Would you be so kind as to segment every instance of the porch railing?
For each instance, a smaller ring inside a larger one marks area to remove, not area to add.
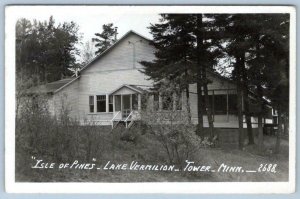
[[[114,128],[114,123],[116,120],[118,124],[120,121],[120,119],[116,119],[117,117],[121,112],[122,111],[118,111],[114,116],[111,121],[112,129]]]
[[[128,120],[132,118],[133,111],[130,112],[130,113],[124,121],[126,126],[127,129],[128,127]],[[132,122],[131,120],[130,122]]]

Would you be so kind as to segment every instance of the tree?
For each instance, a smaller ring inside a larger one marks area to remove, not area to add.
[[[157,50],[155,54],[157,59],[152,62],[141,62],[145,67],[144,73],[158,83],[163,79],[167,78],[176,81],[186,93],[186,103],[189,104],[189,84],[193,83],[197,83],[198,109],[198,134],[202,133],[203,123],[203,114],[205,111],[208,118],[211,135],[213,138],[213,124],[212,113],[208,96],[207,84],[211,83],[206,74],[208,68],[212,68],[213,64],[215,63],[215,59],[218,55],[218,51],[214,40],[205,36],[205,32],[210,29],[211,23],[207,16],[201,14],[197,15],[189,14],[190,15],[176,14],[163,14],[159,24],[151,25],[150,30],[153,35],[153,44]]]
[[[263,45],[262,51],[264,64],[268,67],[264,67],[264,71],[266,82],[265,86],[267,91],[265,95],[270,100],[273,107],[277,109],[278,113],[278,129],[276,142],[275,147],[275,153],[279,153],[280,149],[280,137],[282,134],[283,129],[282,128],[284,118],[287,118],[289,114],[289,36],[290,16],[287,14],[274,14],[269,17],[267,22],[264,27],[264,37],[260,38]]]
[[[102,29],[103,29],[101,33],[95,33],[95,35],[96,37],[91,40],[94,42],[96,42],[95,47],[97,48],[97,52],[96,50],[95,55],[98,55],[105,51],[108,48],[114,43],[116,42],[117,38],[116,38],[118,33],[117,32],[117,27],[113,27],[113,23],[103,24]]]
[[[251,23],[252,17],[253,15],[230,14],[228,15],[217,15],[217,24],[221,27],[223,32],[222,36],[225,36],[225,40],[227,44],[224,49],[226,52],[226,56],[231,56],[234,58],[233,71],[232,76],[236,81],[237,90],[238,106],[239,133],[239,148],[242,149],[244,144],[243,127],[243,114],[245,116],[247,127],[248,140],[249,140],[248,144],[254,144],[254,138],[252,130],[251,114],[249,108],[250,104],[249,93],[249,75],[247,71],[247,67],[246,62],[248,50],[251,49],[253,44],[251,40],[252,36],[253,30],[258,30],[256,24]]]
[[[155,83],[155,87],[158,88],[160,84],[163,79],[167,79],[172,81],[179,85],[181,90],[185,90],[186,98],[187,110],[189,117],[189,121],[191,122],[190,108],[189,103],[190,94],[189,93],[189,84],[194,82],[194,77],[192,73],[193,69],[192,55],[194,47],[193,46],[195,40],[194,36],[190,34],[192,32],[193,26],[192,20],[190,15],[177,15],[162,14],[161,16],[160,23],[153,24],[149,27],[150,31],[153,36],[153,40],[152,44],[156,49],[155,55],[156,59],[151,62],[142,61],[141,64],[145,65],[145,69],[141,72],[143,72],[152,79],[153,79]]]
[[[247,73],[247,78],[244,77],[245,84],[248,86],[247,92],[251,88],[257,95],[256,97],[258,101],[259,111],[258,115],[259,137],[259,146],[261,150],[263,146],[262,116],[265,112],[266,99],[270,100],[271,105],[278,110],[279,114],[277,139],[276,143],[275,152],[279,152],[280,138],[282,131],[282,118],[288,115],[288,95],[289,85],[288,81],[289,71],[289,16],[285,14],[261,14],[246,16],[247,18],[248,34],[246,38],[248,42],[247,54],[244,72]]]
[[[217,21],[220,27],[224,27],[224,31],[228,38],[225,50],[227,54],[234,57],[235,61],[233,73],[233,77],[237,80],[238,96],[244,95],[245,103],[245,111],[249,141],[250,145],[253,140],[253,134],[249,131],[251,124],[249,109],[249,92],[254,93],[258,102],[260,109],[258,114],[259,124],[259,145],[262,149],[262,117],[267,98],[273,107],[277,108],[280,112],[283,107],[288,107],[288,79],[288,73],[289,65],[288,54],[289,50],[288,39],[289,16],[284,14],[266,14],[246,15],[235,14],[231,15],[220,15]],[[282,129],[280,124],[279,131],[278,135],[280,135]],[[288,108],[284,108],[286,113],[288,113]],[[239,121],[241,121],[241,114],[239,114]],[[276,142],[279,143],[279,137]],[[240,128],[242,123],[240,122]]]
[[[33,79],[33,85],[55,81],[72,74],[68,69],[69,68],[77,67],[78,65],[76,58],[79,52],[75,45],[79,42],[78,27],[74,22],[58,24],[56,27],[53,17],[49,17],[49,21],[40,22],[33,19],[33,23],[25,19],[18,20],[16,24],[16,69],[17,71],[23,79]]]
[[[88,41],[83,44],[83,48],[81,52],[82,61],[82,65],[84,65],[88,63],[95,57],[95,53],[96,49],[94,48],[94,44],[95,45],[93,41]]]
[[[219,29],[215,25],[215,15],[195,14],[194,17],[194,28],[192,33],[196,38],[196,48],[194,51],[194,61],[196,64],[196,68],[195,73],[197,77],[197,88],[198,110],[198,134],[200,133],[203,127],[203,112],[205,112],[207,116],[209,125],[210,133],[210,138],[214,138],[214,128],[211,103],[209,99],[208,90],[208,84],[212,82],[207,78],[207,71],[212,70],[214,65],[216,65],[218,58],[222,53],[218,44],[219,40],[213,37],[211,33],[215,32]],[[203,98],[203,93],[204,95],[204,101]]]

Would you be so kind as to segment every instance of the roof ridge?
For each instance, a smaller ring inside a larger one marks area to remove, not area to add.
[[[104,51],[98,55],[84,66],[84,67],[79,70],[79,73],[84,70],[94,62],[100,58],[105,54],[108,52],[124,39],[129,35],[131,34],[129,33],[132,33],[148,41],[152,41],[150,39],[132,30],[128,30],[130,31],[127,31],[124,35],[108,48]]]

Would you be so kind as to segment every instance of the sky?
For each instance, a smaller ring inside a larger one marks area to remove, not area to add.
[[[147,38],[152,39],[152,35],[149,33],[149,29],[150,23],[157,23],[159,20],[159,13],[149,9],[141,9],[134,6],[127,6],[125,7],[121,6],[117,7],[107,6],[18,6],[13,8],[14,10],[14,20],[16,21],[21,18],[25,18],[31,20],[31,21],[35,19],[41,21],[49,20],[50,16],[53,16],[56,26],[60,23],[74,21],[79,27],[79,33],[81,36],[81,41],[75,46],[83,53],[84,45],[87,41],[91,41],[95,33],[101,33],[103,24],[113,23],[115,27],[118,27],[118,33],[117,38],[120,38],[131,29]],[[83,61],[81,55],[77,55],[76,58],[79,63]],[[97,48],[93,47],[91,51],[95,52]]]
[[[36,19],[41,21],[48,20],[51,15],[55,20],[56,24],[63,22],[69,22],[74,21],[79,27],[79,32],[82,33],[83,38],[82,41],[85,42],[92,39],[95,33],[102,31],[102,24],[112,23],[118,27],[118,39],[123,35],[130,30],[134,30],[135,32],[139,33],[144,36],[151,39],[152,37],[147,28],[152,23],[157,23],[159,18],[158,13],[148,12],[133,12],[129,9],[124,7],[115,8],[104,6],[48,6],[24,6],[16,8],[15,15],[16,19],[19,18],[26,18],[30,20]]]

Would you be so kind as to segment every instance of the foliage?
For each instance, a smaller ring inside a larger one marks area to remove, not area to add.
[[[97,49],[98,50],[94,53],[97,55],[101,54],[103,52],[108,48],[114,43],[116,42],[117,28],[118,27],[113,27],[113,24],[111,23],[107,24],[105,24],[102,26],[102,30],[103,29],[101,33],[95,33],[95,35],[96,37],[91,40],[96,43],[95,46]]]
[[[198,123],[200,123],[203,128],[203,112],[206,111],[208,117],[209,125],[212,131],[213,126],[211,109],[208,100],[207,84],[211,83],[206,74],[208,69],[212,69],[214,64],[215,64],[222,53],[215,38],[209,33],[214,31],[215,27],[213,23],[214,15],[194,14],[161,14],[160,22],[149,27],[150,31],[153,36],[153,45],[156,49],[155,55],[156,59],[150,62],[145,61],[141,62],[146,68],[142,71],[151,78],[155,82],[157,87],[159,87],[162,80],[167,79],[177,83],[180,88],[186,92],[187,103],[189,100],[189,84],[197,83],[197,93],[201,93],[198,96]],[[204,107],[201,103],[202,101],[202,86],[205,97],[205,102]],[[189,106],[187,106],[189,112]]]
[[[83,65],[85,65],[89,63],[95,56],[95,52],[96,50],[94,46],[95,45],[93,41],[88,41],[84,43],[82,53],[81,51],[81,56]]]
[[[73,21],[69,23],[65,22],[56,26],[53,17],[50,17],[48,21],[41,22],[36,20],[32,22],[23,18],[18,20],[16,24],[16,71],[25,79],[33,79],[34,85],[38,84],[58,80],[63,77],[71,75],[71,72],[67,69],[79,67],[79,65],[76,61],[76,56],[79,52],[75,45],[79,42],[78,27]]]
[[[195,130],[195,126],[190,123],[188,113],[186,107],[182,110],[178,110],[174,106],[173,100],[169,100],[164,106],[164,110],[155,110],[154,107],[150,106],[148,101],[145,102],[149,105],[142,110],[140,114],[142,123],[146,126],[148,132],[155,136],[156,138],[163,147],[165,153],[168,158],[169,163],[178,165],[182,166],[186,160],[192,157],[195,152],[199,149],[199,146],[204,146],[212,144],[207,140],[201,140],[201,138],[196,135]],[[164,86],[161,85],[159,92],[161,97],[167,99],[173,99],[174,93],[178,93],[176,85],[169,82],[167,84],[163,84]],[[144,96],[143,99],[149,99],[149,96]]]

